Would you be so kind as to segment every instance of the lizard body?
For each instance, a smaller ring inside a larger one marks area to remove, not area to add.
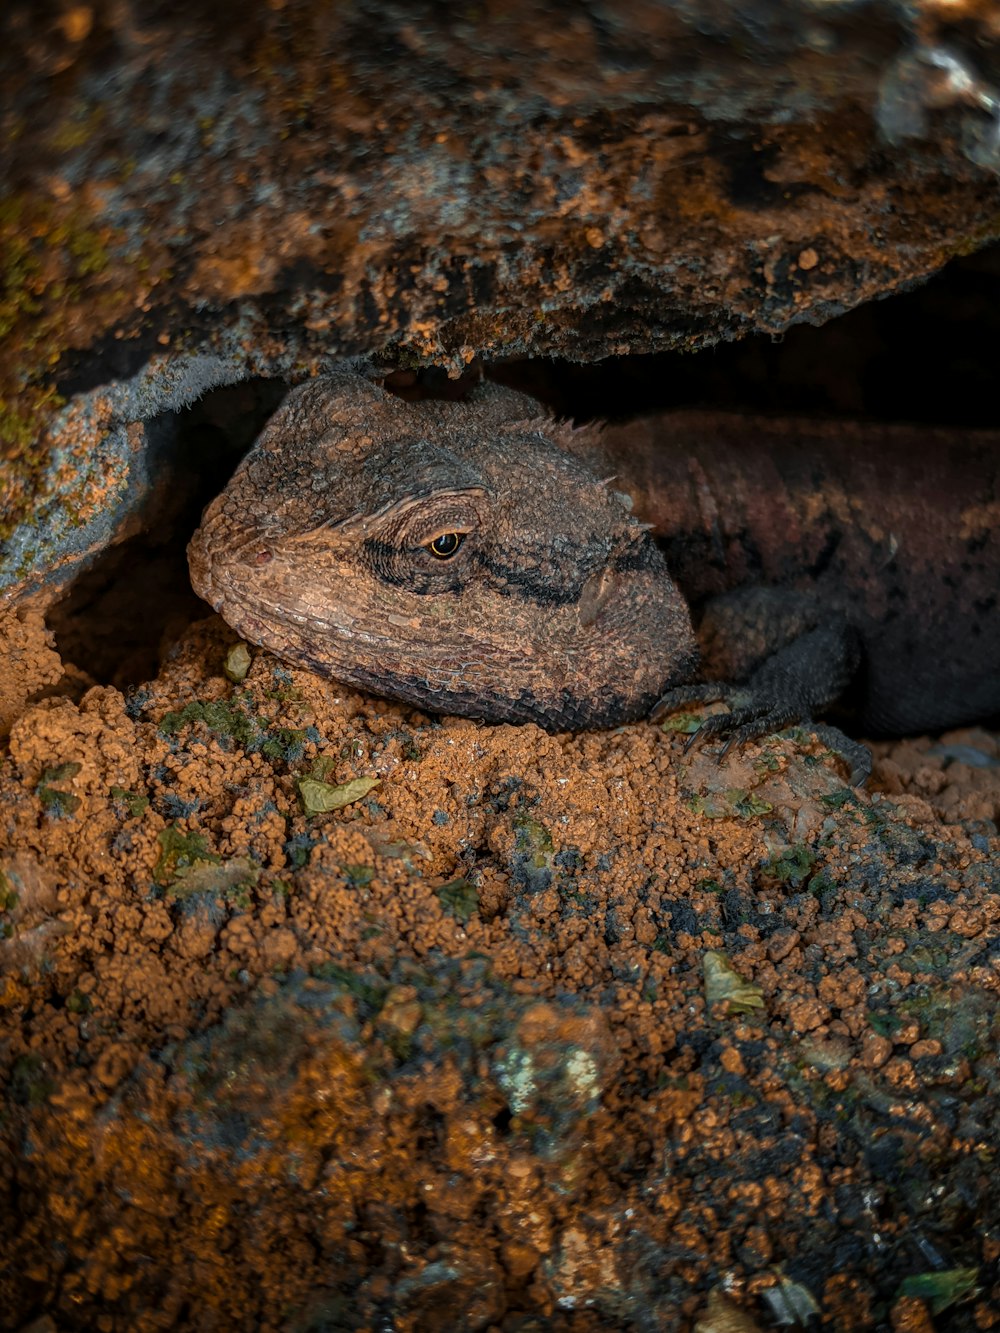
[[[665,707],[722,698],[732,709],[708,728],[738,740],[823,712],[840,697],[863,728],[899,733],[954,725],[1000,712],[1000,450],[993,434],[760,420],[695,412],[672,413],[623,426],[575,430],[540,415],[534,400],[494,385],[481,385],[467,402],[403,402],[356,373],[346,371],[303,385],[288,396],[223,492],[209,507],[188,551],[194,587],[242,636],[343,682],[437,711],[558,728],[600,727],[642,717],[665,691]],[[748,686],[687,685],[699,672],[691,609],[698,615],[703,677],[748,681]]]
[[[601,437],[602,467],[614,460],[639,512],[660,536],[669,569],[700,622],[703,675],[725,680],[745,678],[793,632],[781,629],[781,617],[803,616],[812,624],[842,622],[855,634],[860,661],[838,709],[868,734],[898,735],[959,725],[1000,715],[1000,436],[993,432],[892,424],[762,418],[684,410],[605,429]]]

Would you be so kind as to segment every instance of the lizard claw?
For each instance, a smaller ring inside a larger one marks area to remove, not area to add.
[[[768,695],[744,686],[732,686],[720,681],[710,681],[676,688],[668,692],[657,702],[650,714],[651,720],[657,721],[670,713],[713,703],[724,703],[730,711],[713,714],[703,719],[686,741],[683,753],[688,753],[694,746],[713,737],[725,738],[725,744],[719,756],[720,763],[733,747],[771,733],[797,719],[794,709],[783,706]]]
[[[722,764],[733,748],[777,732],[790,725],[801,722],[848,765],[851,786],[862,786],[871,772],[871,755],[866,746],[850,738],[836,727],[823,723],[815,723],[801,717],[797,710],[763,693],[744,687],[729,686],[722,682],[707,682],[671,690],[660,699],[649,716],[655,722],[668,714],[692,706],[721,702],[728,706],[730,712],[713,714],[703,719],[686,741],[683,753],[687,754],[697,745],[716,737],[724,740],[716,761]]]
[[[729,701],[729,696],[735,692],[723,682],[704,682],[677,687],[668,691],[659,699],[650,712],[650,720],[656,722],[667,715],[689,707]]]
[[[773,733],[799,719],[785,709],[768,702],[752,703],[740,702],[734,697],[724,700],[730,707],[730,712],[715,714],[704,719],[685,744],[685,754],[696,744],[713,737],[724,738],[725,743],[718,757],[720,764],[734,747]]]
[[[813,722],[808,725],[821,742],[845,762],[850,770],[849,785],[856,787],[863,787],[871,773],[872,767],[872,754],[866,745],[849,737],[837,727],[829,724]]]

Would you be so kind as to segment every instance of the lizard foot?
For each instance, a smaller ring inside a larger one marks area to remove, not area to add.
[[[657,703],[650,714],[651,720],[657,721],[666,715],[690,707],[720,702],[727,705],[729,712],[713,714],[703,720],[686,742],[685,753],[708,738],[721,737],[725,742],[717,758],[722,762],[733,747],[772,733],[799,719],[796,711],[765,693],[747,686],[734,686],[718,680],[676,688],[666,693]]]
[[[862,786],[871,772],[872,757],[866,746],[851,739],[836,727],[802,718],[798,710],[750,686],[733,686],[719,681],[679,687],[666,693],[651,710],[650,719],[655,722],[667,715],[689,707],[724,702],[731,711],[706,717],[689,737],[684,748],[685,755],[696,745],[714,737],[725,738],[717,757],[717,762],[722,763],[732,748],[774,733],[792,724],[802,723],[847,764],[852,786]]]

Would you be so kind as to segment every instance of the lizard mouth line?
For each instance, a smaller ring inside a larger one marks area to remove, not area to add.
[[[215,610],[238,629],[242,625],[252,624],[262,630],[265,624],[304,630],[311,629],[353,641],[369,637],[357,630],[352,621],[339,623],[311,613],[300,612],[290,609],[287,605],[255,595],[254,610],[249,622],[245,614],[239,623],[235,617],[245,610],[245,603],[240,600],[239,594],[231,592],[222,596]]]

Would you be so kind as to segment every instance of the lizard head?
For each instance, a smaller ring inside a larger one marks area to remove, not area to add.
[[[691,675],[697,656],[687,607],[668,574],[661,554],[623,499],[566,448],[569,431],[537,415],[537,403],[509,390],[484,385],[467,403],[403,402],[355,374],[343,373],[308,383],[288,396],[219,498],[209,506],[188,550],[193,586],[244,637],[342,682],[438,712],[514,722],[533,721],[549,729],[609,726],[644,715],[665,689]]]

